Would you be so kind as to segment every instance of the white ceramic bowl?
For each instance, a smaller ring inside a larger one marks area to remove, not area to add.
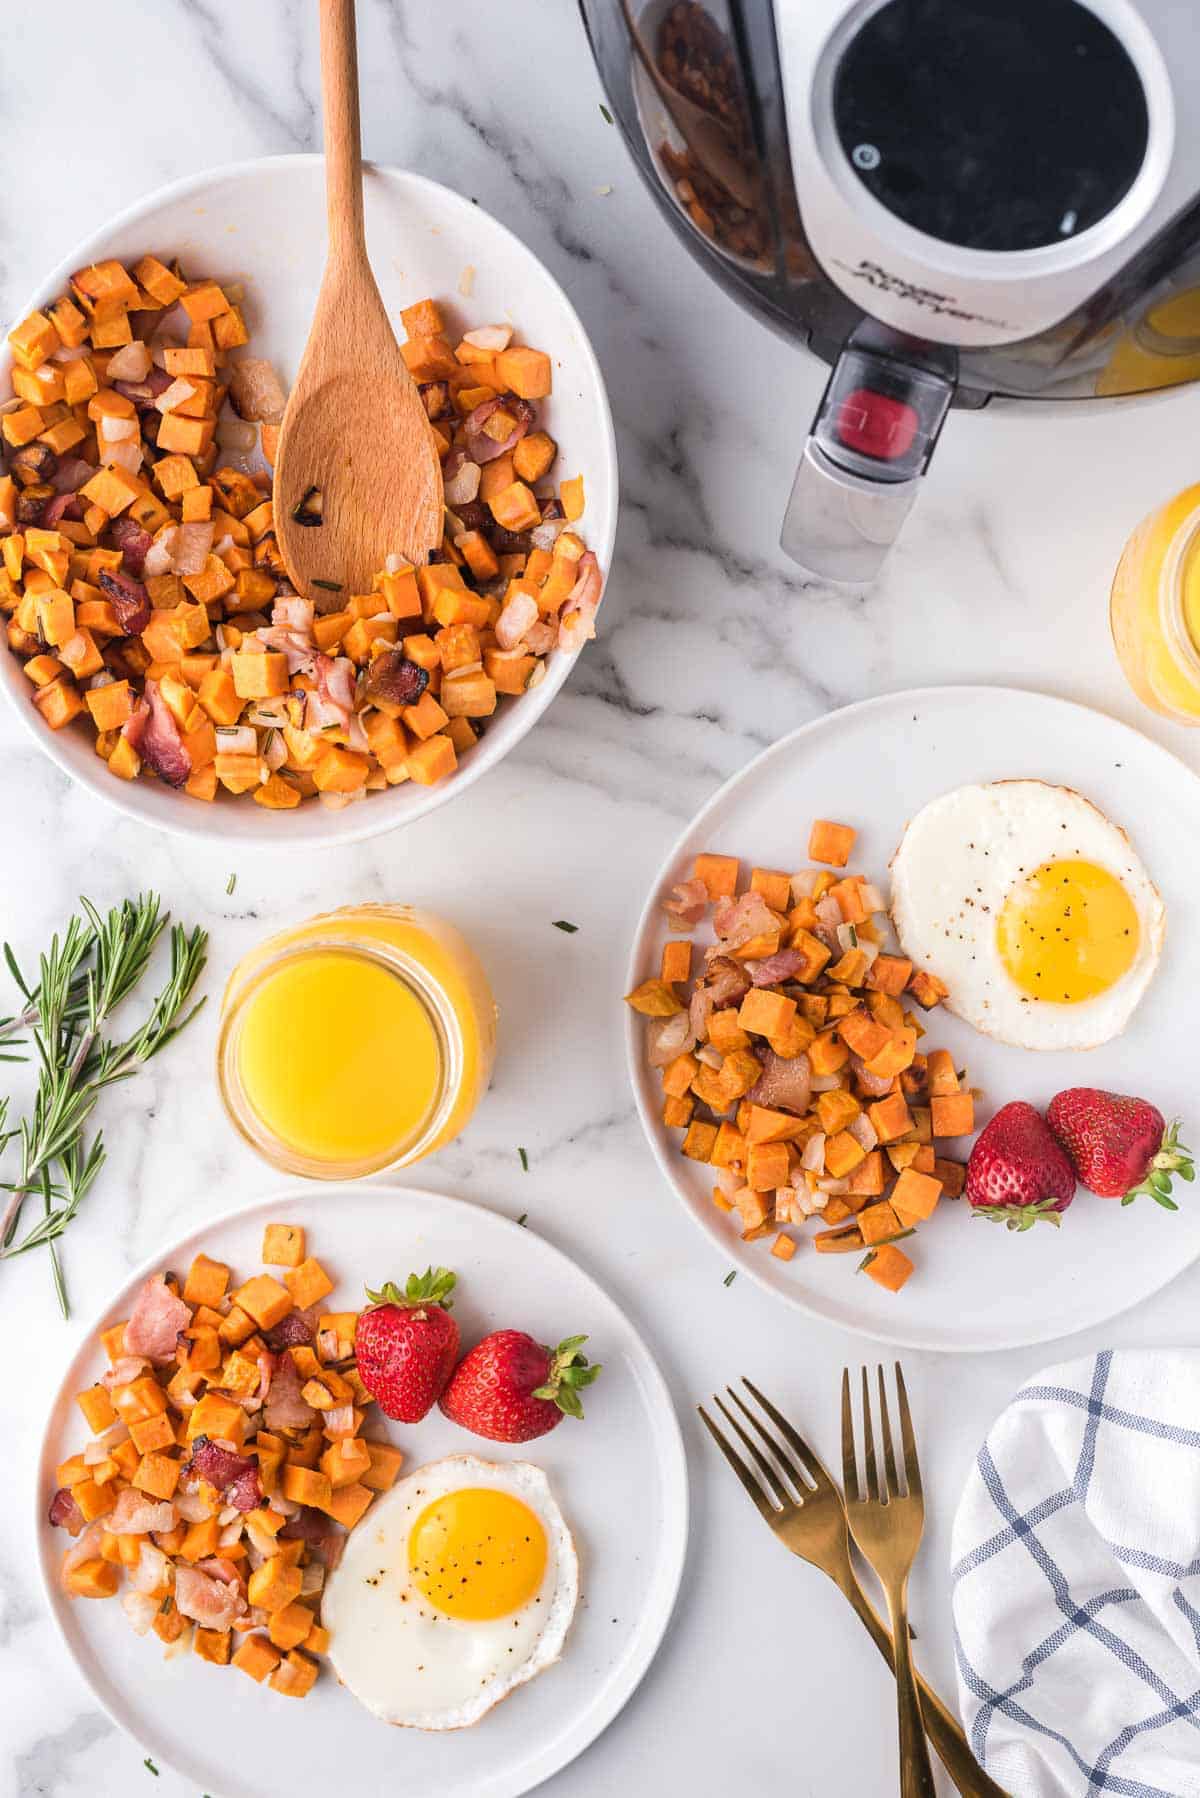
[[[427,294],[439,298],[462,327],[511,320],[521,339],[549,352],[554,365],[554,393],[540,410],[559,446],[562,475],[584,474],[587,505],[581,527],[606,576],[610,570],[619,501],[615,441],[604,381],[584,328],[561,287],[528,248],[477,205],[430,180],[394,168],[372,167],[365,179],[366,224],[374,271],[390,315]],[[179,257],[188,275],[243,280],[252,353],[270,358],[286,385],[293,380],[308,332],[326,253],[323,158],[298,154],[229,165],[172,184],[145,198],[74,249],[28,298],[17,319],[57,296],[72,271],[104,255],[132,261],[147,252]],[[450,779],[429,789],[405,782],[337,812],[311,802],[287,812],[268,812],[248,801],[204,804],[152,780],[124,783],[108,773],[83,725],[52,733],[34,710],[19,660],[0,645],[0,684],[41,748],[72,778],[129,816],[176,834],[279,846],[354,841],[404,825],[447,802],[492,768],[529,731],[567,680],[574,658],[555,650],[542,685],[516,700],[503,701],[482,739]],[[6,343],[0,351],[0,393],[8,393],[11,358]]]

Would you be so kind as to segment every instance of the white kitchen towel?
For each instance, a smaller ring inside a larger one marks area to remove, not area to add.
[[[1200,1798],[1200,1354],[1108,1351],[1043,1373],[1024,1387],[994,1425],[969,1478],[955,1521],[953,1544],[953,1605],[961,1709],[976,1758],[1014,1798]]]

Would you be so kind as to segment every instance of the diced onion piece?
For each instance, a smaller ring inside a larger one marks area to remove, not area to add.
[[[198,575],[204,568],[213,543],[214,527],[211,521],[195,521],[180,525],[173,555],[172,572],[182,576]]]
[[[860,1111],[847,1126],[848,1132],[863,1149],[869,1154],[878,1144],[878,1135],[868,1116]]]
[[[110,387],[115,380],[142,382],[151,368],[151,354],[144,341],[136,340],[121,346],[108,358],[105,379]]]
[[[131,476],[140,474],[144,458],[144,454],[139,440],[108,443],[103,450],[104,460],[110,466],[118,467]]]
[[[178,377],[153,401],[156,407],[164,416],[192,397],[197,391],[192,383],[183,377]]]
[[[886,903],[878,888],[873,883],[865,882],[860,883],[859,894],[864,907],[868,913],[877,913],[885,911]]]
[[[474,347],[489,352],[503,351],[508,348],[512,338],[513,331],[510,325],[494,324],[475,328],[464,334],[463,341]]]
[[[98,435],[104,443],[112,443],[130,439],[138,439],[139,429],[136,419],[109,414],[105,414],[100,417]]]
[[[144,577],[155,577],[164,575],[171,571],[180,527],[172,524],[165,526],[159,531],[145,557],[143,571]]]
[[[134,1589],[125,1591],[121,1598],[121,1607],[134,1630],[140,1637],[149,1631],[158,1612],[161,1601],[150,1597],[147,1593]]]
[[[839,1089],[842,1084],[841,1076],[835,1074],[824,1076],[814,1076],[811,1081],[811,1090],[816,1093],[830,1091]]]
[[[215,731],[218,749],[222,754],[241,755],[258,755],[258,738],[253,726],[243,725],[241,726],[218,726]]]
[[[451,506],[462,506],[476,500],[481,482],[481,466],[468,457],[464,459],[460,467],[447,478],[444,489],[446,503]]]
[[[795,901],[812,896],[819,876],[819,870],[810,868],[801,870],[791,876],[791,890]]]
[[[826,1136],[824,1132],[818,1132],[810,1138],[801,1154],[801,1166],[805,1171],[820,1174],[824,1167]]]

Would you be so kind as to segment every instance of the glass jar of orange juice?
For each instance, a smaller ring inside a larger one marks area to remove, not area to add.
[[[484,970],[459,930],[428,913],[403,906],[364,905],[321,915],[271,938],[237,964],[224,994],[218,1049],[218,1082],[228,1114],[243,1136],[266,1158],[289,1172],[330,1179],[352,1178],[413,1162],[447,1143],[464,1128],[490,1078],[495,1049],[496,1008]]]
[[[1200,483],[1184,490],[1141,522],[1125,547],[1113,581],[1109,618],[1116,650],[1130,685],[1147,706],[1177,721],[1200,725],[1200,487]]]

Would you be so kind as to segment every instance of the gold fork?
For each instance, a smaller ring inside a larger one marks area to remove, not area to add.
[[[895,1366],[905,1479],[903,1492],[898,1476],[882,1365],[877,1367],[884,1480],[880,1483],[867,1368],[862,1367],[863,1454],[864,1481],[859,1481],[849,1371],[843,1371],[842,1394],[843,1487],[848,1525],[855,1543],[879,1579],[886,1596],[894,1645],[898,1708],[901,1798],[936,1798],[912,1663],[907,1608],[907,1582],[923,1534],[924,1507],[916,1445],[902,1371],[898,1362]]]
[[[729,1398],[773,1456],[770,1461],[719,1396],[713,1402],[743,1446],[759,1476],[754,1473],[702,1406],[698,1407],[700,1417],[766,1523],[789,1551],[824,1572],[845,1596],[890,1668],[895,1668],[892,1637],[861,1588],[851,1562],[847,1519],[842,1497],[826,1468],[793,1426],[750,1380],[743,1377],[743,1384],[779,1434],[772,1433],[731,1387],[725,1388]],[[1007,1798],[1006,1794],[975,1761],[960,1725],[940,1699],[918,1676],[925,1728],[957,1791],[965,1798]]]

